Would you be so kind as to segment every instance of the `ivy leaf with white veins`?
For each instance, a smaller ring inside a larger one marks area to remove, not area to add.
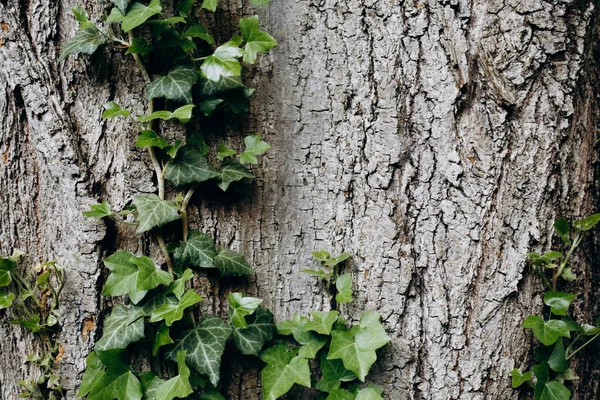
[[[88,24],[84,24],[85,27],[81,27],[71,39],[67,42],[63,48],[60,56],[57,61],[57,63],[61,63],[67,56],[80,53],[87,54],[93,54],[99,46],[105,43],[105,38],[95,26]]]
[[[242,255],[225,248],[218,248],[218,254],[213,260],[215,266],[219,269],[221,277],[235,277],[252,275],[254,272],[253,268],[248,264]]]
[[[177,351],[186,350],[186,363],[196,370],[200,374],[207,375],[214,387],[218,386],[221,360],[226,343],[232,332],[232,328],[226,324],[219,318],[213,315],[206,315],[200,322],[196,328],[183,332],[182,337],[176,341],[176,346],[166,354],[167,359],[176,360]]]
[[[181,242],[175,251],[174,258],[175,264],[178,266],[187,266],[185,265],[207,268],[214,268],[215,266],[213,259],[218,255],[213,241],[211,237],[203,233],[196,230],[190,230],[187,242]]]
[[[180,186],[191,183],[198,182],[203,182],[217,177],[219,174],[216,169],[209,164],[207,158],[203,155],[201,150],[196,146],[188,143],[180,148],[175,158],[169,161],[165,167],[164,177],[173,182],[176,186]]]
[[[245,320],[245,316],[250,315],[254,312],[263,301],[262,299],[251,297],[246,297],[241,293],[231,293],[228,295],[229,311],[229,317],[234,326],[240,328],[246,328],[248,325]]]
[[[136,288],[138,291],[145,290],[150,290],[162,285],[168,286],[172,279],[171,275],[167,272],[157,268],[150,258],[145,256],[133,258],[132,262],[140,269],[137,276]]]
[[[139,381],[129,368],[129,361],[125,350],[124,349],[113,350],[96,352],[102,363],[107,368],[105,373],[96,368],[96,372],[102,373],[97,382],[91,389],[87,396],[87,400],[105,400],[109,399],[128,400],[141,400],[142,396],[141,385]]]
[[[167,294],[172,293],[178,298],[176,299],[180,299],[184,293],[185,289],[185,283],[193,278],[193,273],[191,269],[186,269],[183,273],[180,278],[175,280],[170,284],[165,293]]]
[[[310,387],[310,371],[307,359],[295,355],[295,352],[289,352],[287,349],[287,344],[281,343],[261,352],[260,357],[267,365],[261,372],[261,377],[264,396],[264,400],[274,400],[284,395],[291,389],[294,384],[298,384],[306,387]]]
[[[258,355],[265,343],[272,339],[275,328],[272,313],[267,309],[263,307],[258,307],[254,313],[247,318],[247,328],[241,328],[235,327],[233,334],[234,342],[237,349],[245,355]]]
[[[351,371],[345,368],[342,361],[338,359],[330,360],[324,352],[320,356],[320,366],[322,374],[322,378],[315,386],[316,389],[327,393],[339,388],[342,382],[348,382],[356,379],[356,375]]]
[[[217,186],[223,190],[226,191],[232,182],[241,180],[245,178],[254,178],[255,176],[247,169],[240,163],[237,160],[231,159],[224,161],[221,165],[221,169],[217,178]]]
[[[218,81],[214,81],[201,77],[199,80],[198,87],[200,96],[212,96],[220,93],[225,92],[236,89],[246,89],[246,86],[244,85],[240,76],[222,76]]]
[[[218,47],[213,54],[207,57],[206,58],[200,68],[203,75],[211,81],[219,81],[221,77],[241,76],[241,66],[238,60],[238,58],[244,55],[244,51],[239,46],[243,40],[239,37],[235,35],[231,40]]]
[[[176,109],[172,112],[166,110],[156,111],[147,116],[143,115],[138,115],[138,120],[141,122],[146,122],[157,119],[170,120],[176,118],[183,124],[187,123],[191,119],[192,115],[192,109],[195,107],[192,103],[187,105],[183,106]]]
[[[146,195],[141,195],[135,198],[133,202],[137,210],[139,225],[135,233],[139,234],[147,231],[155,227],[163,226],[164,225],[180,218],[178,206],[175,202],[171,201],[161,200],[157,195],[151,194]]]
[[[180,320],[183,316],[183,313],[185,309],[203,300],[203,299],[200,295],[196,294],[194,290],[189,289],[182,297],[177,304],[167,303],[158,308],[153,311],[149,322],[156,322],[164,320],[167,326],[171,326],[173,322]]]
[[[109,118],[122,117],[127,117],[130,115],[130,111],[126,109],[123,109],[120,105],[113,101],[106,103],[103,107],[105,110],[102,115],[102,119],[105,120]]]
[[[106,22],[121,22],[121,27],[124,32],[127,32],[141,25],[153,16],[160,13],[162,9],[160,0],[151,0],[148,6],[135,2],[130,5],[125,16],[119,8],[113,8]]]
[[[261,134],[257,134],[255,135],[247,136],[244,140],[246,148],[244,152],[240,156],[240,162],[242,163],[257,164],[258,162],[256,156],[261,155],[271,148],[269,144],[261,140]]]
[[[132,324],[128,324],[128,311],[124,306],[119,304],[114,307],[111,313],[106,319],[103,326],[103,337],[95,344],[95,350],[99,351],[115,349],[124,349],[130,344],[144,338],[144,320],[140,319]]]
[[[133,261],[134,256],[126,251],[119,250],[107,258],[103,261],[105,265],[111,272],[106,281],[102,295],[105,296],[119,296],[129,294],[131,301],[135,304],[139,302],[145,295],[148,291],[137,291],[137,280],[139,269]]]
[[[161,384],[157,390],[155,396],[157,400],[172,400],[175,398],[184,398],[193,392],[192,388],[189,381],[190,375],[190,369],[185,365],[186,351],[177,351],[177,357],[178,375]]]
[[[244,48],[245,52],[243,57],[243,61],[252,64],[256,62],[257,53],[262,52],[266,52],[277,45],[277,43],[273,37],[266,32],[260,30],[257,15],[252,17],[240,19],[240,26],[243,39],[246,43]]]
[[[337,320],[339,315],[339,311],[334,310],[326,312],[314,311],[310,312],[313,318],[313,321],[308,322],[304,325],[303,330],[306,331],[314,331],[320,334],[325,335],[330,335],[333,325]]]
[[[158,98],[165,98],[189,104],[193,102],[191,89],[198,77],[197,69],[194,66],[185,64],[187,65],[179,65],[170,70],[167,75],[161,76],[156,79],[147,86],[147,99]]]
[[[138,147],[159,147],[161,150],[168,146],[168,142],[157,134],[154,130],[143,130],[137,140],[135,144]]]
[[[338,292],[335,297],[336,301],[339,303],[349,303],[353,301],[352,293],[352,279],[351,274],[347,273],[340,276],[336,279],[336,288]]]

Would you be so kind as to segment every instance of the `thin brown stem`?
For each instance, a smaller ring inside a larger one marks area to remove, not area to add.
[[[188,190],[182,202],[180,209],[182,219],[183,235],[183,240],[187,243],[188,233],[189,231],[187,213],[187,209],[189,202],[198,186],[198,183],[194,183]]]

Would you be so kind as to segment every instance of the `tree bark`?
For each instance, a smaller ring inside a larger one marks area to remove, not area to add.
[[[225,130],[210,137],[212,143],[227,137],[234,145],[246,134],[261,133],[273,147],[255,171],[258,178],[223,195],[206,187],[194,196],[191,213],[194,226],[214,236],[217,242],[243,253],[256,267],[257,276],[245,281],[219,281],[209,274],[194,279],[199,292],[207,298],[201,310],[226,313],[225,293],[234,288],[262,298],[278,320],[330,305],[327,295],[316,279],[298,271],[312,267],[310,252],[319,248],[354,254],[346,269],[354,276],[356,301],[344,311],[354,320],[367,308],[379,311],[393,341],[381,352],[371,380],[383,386],[388,399],[517,399],[521,393],[510,388],[508,370],[530,367],[533,336],[520,327],[525,316],[541,309],[542,285],[529,269],[524,254],[549,248],[555,216],[582,217],[598,207],[598,59],[598,1],[574,0],[386,0],[275,0],[268,8],[254,9],[248,1],[228,0],[206,21],[221,31],[220,43],[236,28],[238,17],[258,13],[262,24],[280,43],[247,74],[248,85],[256,88],[249,117],[231,118]],[[79,1],[0,0],[0,252],[5,255],[18,248],[29,253],[31,262],[54,259],[67,270],[67,284],[61,306],[65,355],[58,366],[70,399],[74,397],[109,302],[99,295],[106,275],[100,261],[118,248],[149,255],[162,262],[156,245],[128,228],[87,219],[80,213],[98,201],[107,201],[119,210],[138,194],[156,191],[146,154],[134,147],[135,132],[127,121],[101,121],[101,105],[111,99],[141,114],[144,102],[143,83],[131,60],[120,52],[103,49],[90,57],[80,56],[56,65],[59,49],[77,28],[68,10]],[[32,345],[31,338],[0,317],[0,399],[17,397],[17,381],[32,373],[23,363]],[[589,319],[598,315],[598,240],[586,257],[578,257],[576,267],[582,290],[576,313]],[[260,399],[258,369],[241,358],[223,384],[231,399]],[[577,400],[598,397],[599,361],[588,355],[576,367],[583,379],[573,387]],[[89,0],[82,5],[97,19],[105,6]]]

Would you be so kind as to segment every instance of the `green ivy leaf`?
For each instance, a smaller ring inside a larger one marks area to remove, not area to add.
[[[176,156],[182,144],[182,141],[180,140],[176,140],[173,145],[168,146],[164,149],[167,154],[172,158],[174,159]]]
[[[75,18],[80,24],[80,25],[89,22],[89,17],[86,11],[86,10],[79,6],[74,6],[71,10]]]
[[[166,304],[171,304],[176,305],[177,301],[174,297],[170,296],[165,296],[165,294],[158,292],[153,296],[144,300],[137,305],[132,306],[129,312],[129,316],[127,322],[128,325],[144,317],[150,317],[155,310],[161,307]]]
[[[200,77],[198,87],[200,96],[206,97],[215,95],[230,91],[236,91],[236,89],[246,89],[246,86],[244,85],[240,76],[222,76],[219,80],[215,81],[207,79],[203,77]]]
[[[105,43],[105,39],[96,27],[90,24],[84,24],[76,33],[65,45],[62,49],[62,51],[57,61],[60,64],[67,56],[81,53],[86,54],[93,54],[99,46]]]
[[[77,397],[83,397],[90,393],[100,390],[101,388],[100,384],[105,373],[105,368],[100,359],[95,352],[91,352],[86,358],[86,367],[79,390]]]
[[[351,274],[347,273],[340,276],[336,279],[336,288],[338,292],[335,297],[338,303],[349,303],[353,301],[352,293],[352,278]]]
[[[220,393],[215,390],[204,390],[200,395],[199,399],[202,400],[227,400]]]
[[[530,371],[524,374],[522,373],[520,369],[516,368],[509,372],[512,378],[512,388],[516,388],[520,386],[524,383],[528,381],[531,381],[532,377],[532,372]]]
[[[258,298],[250,297],[246,297],[241,293],[233,292],[228,295],[229,311],[229,318],[235,327],[242,328],[246,328],[248,325],[245,320],[245,316],[250,315],[256,310],[263,300]]]
[[[220,104],[224,102],[224,100],[216,97],[206,97],[208,98],[203,98],[199,104],[199,107],[200,111],[204,116],[208,117],[212,115],[215,110]]]
[[[189,381],[190,371],[185,363],[186,355],[186,351],[178,351],[177,354],[178,375],[163,383],[156,391],[156,400],[172,400],[175,398],[184,398],[193,392],[192,388]]]
[[[113,215],[112,214],[111,206],[107,202],[103,202],[99,204],[90,205],[90,210],[83,212],[84,216],[92,218],[102,218]]]
[[[176,299],[180,299],[184,293],[185,289],[185,283],[193,278],[193,273],[191,269],[186,269],[182,274],[180,278],[172,282],[167,289],[165,293],[167,294],[172,293],[178,298]]]
[[[244,163],[257,164],[258,162],[256,156],[261,155],[271,148],[271,146],[265,142],[261,141],[261,137],[260,133],[255,135],[247,136],[244,140],[246,149],[240,156],[240,162]]]
[[[33,333],[41,332],[42,326],[40,323],[40,315],[35,315],[30,318],[26,319],[27,318],[21,318],[13,319],[9,320],[9,323],[18,325],[28,330]]]
[[[582,231],[586,231],[592,229],[599,221],[600,223],[600,213],[598,213],[587,217],[582,220],[578,221],[575,221],[573,224],[574,227]]]
[[[218,253],[213,260],[215,266],[219,269],[221,277],[235,277],[252,275],[254,272],[253,268],[248,264],[242,255],[225,248],[218,248]]]
[[[238,58],[244,55],[244,51],[238,46],[243,42],[241,38],[234,36],[231,40],[218,47],[211,56],[206,57],[200,68],[203,75],[210,80],[215,81],[219,81],[221,77],[240,76],[241,68]]]
[[[147,85],[147,99],[158,98],[165,98],[190,104],[193,100],[192,98],[191,89],[198,77],[197,69],[194,66],[185,64],[186,65],[179,65],[170,70],[167,75],[161,76],[151,83]]]
[[[326,261],[325,259],[324,265],[328,267],[332,267],[341,263],[351,257],[351,253],[343,253],[338,256],[333,258],[329,257]]]
[[[551,251],[542,255],[539,259],[540,261],[545,262],[549,262],[563,257],[563,255],[561,252],[555,251]]]
[[[240,26],[243,39],[246,43],[245,48],[244,46],[245,53],[243,57],[243,61],[249,63],[255,63],[256,61],[257,53],[262,52],[266,52],[277,45],[277,43],[271,35],[259,29],[259,24],[257,15],[252,17],[240,19]]]
[[[107,103],[102,107],[105,109],[102,115],[102,119],[105,120],[109,118],[122,117],[127,117],[130,115],[130,111],[126,109],[123,109],[120,105],[113,101]]]
[[[225,158],[233,156],[237,154],[236,151],[221,143],[221,144],[218,145],[218,151],[216,156],[219,161],[223,161]]]
[[[129,369],[127,355],[125,351],[121,350],[115,350],[96,352],[103,364],[107,367],[107,371],[99,378],[97,383],[87,396],[87,400],[105,400],[109,399],[128,400],[141,400],[142,396],[141,383]]]
[[[580,379],[570,368],[563,372],[564,373],[557,374],[556,379],[558,381],[563,384],[566,380],[567,381],[579,380]]]
[[[150,372],[144,372],[139,375],[141,380],[141,384],[143,393],[143,400],[156,400],[156,395],[158,388],[166,381],[158,377],[154,374]]]
[[[192,114],[192,110],[195,106],[193,104],[189,104],[178,108],[172,112],[165,110],[158,111],[154,112],[147,116],[139,115],[138,118],[141,122],[146,122],[157,119],[170,120],[176,118],[183,124],[187,123],[191,118]]]
[[[571,393],[564,385],[557,381],[550,381],[545,384],[545,386],[541,396],[541,400],[569,400],[571,397]]]
[[[600,328],[588,324],[584,324],[581,328],[582,328],[582,333],[587,336],[592,336],[597,334],[600,333]]]
[[[327,336],[320,335],[312,331],[304,331],[304,325],[293,331],[294,338],[301,346],[298,352],[298,356],[309,359],[315,358],[319,350],[326,344],[328,340]]]
[[[172,201],[161,200],[157,195],[151,194],[146,195],[141,195],[135,198],[133,202],[137,210],[139,225],[135,233],[139,234],[147,231],[155,227],[163,226],[164,225],[180,218],[179,211],[177,204]]]
[[[5,309],[11,306],[12,306],[15,295],[15,294],[10,292],[0,291],[0,310]]]
[[[202,3],[202,4],[201,8],[206,9],[215,13],[218,2],[218,0],[204,0]]]
[[[261,6],[269,4],[272,1],[270,0],[252,0],[252,4],[256,6]]]
[[[203,300],[203,299],[200,295],[196,294],[194,290],[189,289],[182,297],[177,304],[165,304],[152,312],[150,322],[156,322],[164,320],[167,326],[171,326],[173,322],[180,320],[183,316],[183,313],[185,309]]]
[[[342,382],[348,382],[356,379],[356,375],[351,371],[345,368],[342,361],[338,359],[329,360],[326,355],[327,354],[323,353],[320,356],[320,366],[322,374],[321,380],[316,384],[315,388],[321,391],[329,393],[339,388]]]
[[[135,144],[138,147],[157,147],[163,149],[168,146],[168,142],[157,134],[154,130],[143,130],[140,134]]]
[[[382,400],[381,394],[374,388],[370,387],[367,387],[360,390],[357,394],[355,400]]]
[[[575,299],[576,295],[568,293],[562,292],[554,292],[550,291],[545,294],[544,299],[545,304],[551,307],[551,312],[556,315],[561,316],[565,316],[568,309],[573,299]]]
[[[173,182],[176,186],[180,186],[195,182],[203,182],[217,177],[220,174],[207,162],[207,158],[203,155],[201,150],[196,145],[188,144],[181,147],[175,158],[169,161],[165,168],[165,178]]]
[[[12,260],[5,258],[0,257],[0,287],[5,287],[9,285],[12,281],[12,277],[11,272],[14,268],[15,264]]]
[[[336,389],[332,391],[331,391],[327,397],[326,400],[355,400],[356,396],[356,395],[344,389]]]
[[[218,385],[221,360],[227,340],[231,334],[232,330],[230,326],[226,324],[218,317],[211,315],[206,315],[195,329],[185,331],[180,339],[176,341],[176,346],[166,354],[167,358],[172,360],[176,358],[177,351],[186,350],[186,363],[195,369],[198,373],[207,375],[214,386]]]
[[[152,351],[152,356],[156,356],[160,347],[174,343],[174,342],[170,336],[170,331],[169,333],[170,328],[165,324],[167,323],[162,323],[158,329],[154,341]]]
[[[145,23],[148,19],[162,11],[160,0],[151,0],[148,6],[135,2],[130,5],[125,16],[118,8],[113,8],[107,22],[121,22],[121,27],[124,32],[127,32]]]
[[[136,282],[136,287],[137,291],[154,289],[160,285],[168,286],[172,280],[171,275],[167,272],[157,268],[150,258],[144,256],[132,258],[132,261],[139,269]]]
[[[213,44],[214,40],[213,38],[202,25],[198,24],[194,24],[183,32],[182,36],[189,37],[198,38],[205,41],[209,44]]]
[[[125,54],[139,54],[143,56],[146,56],[152,52],[154,48],[152,44],[145,39],[141,37],[134,37]]]
[[[390,339],[380,321],[380,316],[377,312],[371,311],[365,311],[360,318],[360,329],[355,332],[355,338],[358,345],[362,348],[370,348],[374,350],[381,348],[388,343]]]
[[[120,250],[104,260],[104,264],[111,272],[106,281],[102,295],[105,296],[119,296],[128,294],[132,302],[136,304],[144,297],[147,291],[143,290],[139,291],[137,287],[137,281],[139,269],[133,262],[134,256],[127,252]]]
[[[286,320],[281,322],[276,325],[278,334],[283,335],[289,335],[293,333],[297,329],[303,327],[306,322],[308,322],[308,318],[304,317],[297,313],[294,313],[291,320]]]
[[[559,338],[555,344],[552,352],[548,360],[548,364],[551,369],[557,372],[562,372],[566,371],[569,367],[569,363],[567,359],[566,360],[566,355],[564,346],[562,338]]]
[[[313,316],[313,321],[307,322],[304,326],[304,331],[314,331],[320,334],[325,335],[330,335],[333,325],[337,320],[339,315],[339,311],[334,310],[326,312],[314,311],[309,312]]]
[[[175,251],[174,258],[175,264],[178,266],[192,266],[206,268],[214,268],[215,266],[213,259],[218,255],[213,241],[211,237],[203,233],[196,230],[190,230],[187,243],[182,241]]]
[[[550,374],[547,362],[544,361],[540,364],[534,366],[532,369],[537,381],[534,390],[534,400],[541,400],[543,390],[544,390],[546,382],[550,381],[549,380]]]
[[[577,279],[577,277],[573,272],[571,268],[564,268],[562,273],[561,276],[564,279],[568,281],[573,281]]]
[[[217,186],[224,191],[226,191],[232,182],[241,180],[245,178],[254,178],[253,174],[241,164],[237,160],[232,159],[224,161],[221,165],[221,169],[217,178]]]
[[[286,344],[281,343],[261,352],[260,357],[267,365],[262,371],[261,374],[264,398],[266,400],[274,400],[285,394],[291,389],[294,384],[298,384],[306,387],[310,387],[310,371],[307,359],[295,355],[295,352],[288,352]]]
[[[547,346],[554,344],[560,336],[570,338],[569,330],[567,325],[564,321],[556,320],[552,320],[545,322],[541,317],[530,315],[524,322],[522,327],[532,329],[535,335],[541,343]]]
[[[128,2],[130,1],[126,0],[109,0],[124,14],[128,13],[127,12]]]
[[[557,233],[561,238],[565,244],[570,245],[571,241],[569,236],[570,230],[570,225],[568,221],[564,219],[557,219],[554,224],[554,228]]]
[[[124,306],[119,304],[113,307],[111,314],[106,319],[103,326],[103,336],[95,345],[95,350],[98,351],[117,349],[124,349],[130,344],[144,338],[144,321],[141,319],[131,324],[127,323],[129,318],[128,311]]]
[[[258,356],[265,343],[272,339],[275,327],[272,313],[267,309],[263,307],[258,307],[255,312],[250,315],[245,321],[247,321],[247,327],[243,328],[235,327],[233,333],[233,337],[235,346],[242,354]]]
[[[322,262],[327,262],[330,258],[330,253],[322,249],[320,250],[311,252],[311,254],[315,260]]]

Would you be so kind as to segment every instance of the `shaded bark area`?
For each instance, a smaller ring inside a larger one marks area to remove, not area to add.
[[[520,327],[524,316],[541,308],[541,285],[528,270],[523,254],[550,246],[552,222],[557,215],[581,216],[594,209],[597,175],[597,35],[593,29],[598,11],[592,1],[447,0],[399,1],[276,0],[266,9],[255,9],[245,2],[229,0],[205,20],[227,39],[240,16],[258,13],[262,23],[280,45],[248,73],[248,85],[256,88],[250,118],[231,118],[224,133],[207,127],[208,138],[215,143],[225,137],[234,147],[245,134],[261,133],[273,147],[256,170],[256,181],[238,185],[226,196],[204,186],[194,198],[193,225],[213,235],[217,242],[245,254],[258,270],[248,282],[221,281],[209,274],[194,279],[197,290],[208,298],[201,311],[226,313],[225,294],[235,288],[263,298],[278,320],[330,305],[326,294],[316,280],[298,271],[313,266],[309,252],[320,248],[354,254],[346,270],[353,274],[357,300],[344,311],[354,320],[367,308],[379,311],[393,340],[381,354],[372,380],[384,386],[389,399],[504,399],[520,397],[509,385],[508,370],[529,367],[533,337]],[[20,2],[0,0],[0,65],[0,252],[25,249],[33,260],[55,259],[69,272],[62,309],[65,356],[60,369],[73,398],[87,354],[100,333],[96,326],[109,304],[98,295],[105,275],[99,261],[116,248],[149,254],[161,263],[156,246],[130,229],[85,219],[80,213],[90,204],[104,199],[118,210],[138,194],[155,190],[146,154],[135,149],[133,128],[123,121],[100,122],[101,105],[110,99],[141,113],[144,100],[143,85],[130,59],[108,50],[55,65],[59,46],[75,32],[66,4],[39,0]],[[27,356],[18,329],[1,322],[0,361],[0,398],[15,398],[17,381],[29,373],[15,358]],[[239,359],[224,383],[230,399],[260,398],[258,370],[246,359]],[[577,313],[598,316],[597,267],[593,250],[589,258],[578,258],[577,271],[586,291]],[[591,355],[578,365],[578,375],[598,377],[598,361]],[[581,399],[597,396],[598,385],[588,378],[574,388]],[[83,5],[97,18],[101,6],[90,0]]]

